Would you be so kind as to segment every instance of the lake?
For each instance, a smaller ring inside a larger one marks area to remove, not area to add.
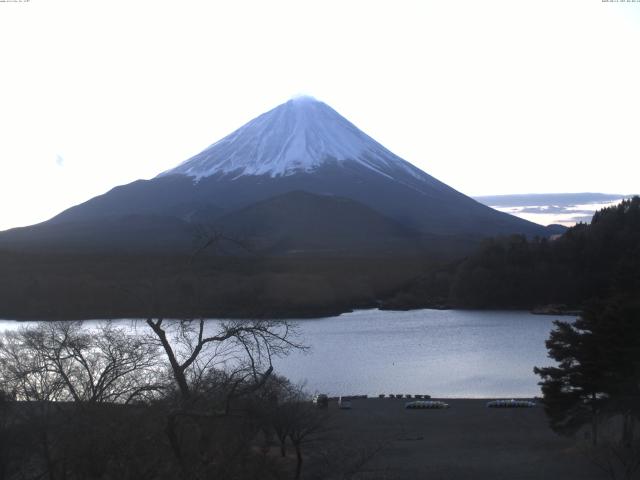
[[[295,382],[305,382],[309,391],[340,395],[393,393],[398,394],[428,394],[434,397],[482,398],[489,397],[529,397],[540,395],[537,376],[533,374],[533,366],[551,365],[544,343],[553,327],[554,316],[535,315],[520,311],[418,310],[403,312],[361,310],[333,317],[298,320],[299,340],[311,347],[308,353],[297,352],[274,362],[275,370]],[[0,330],[17,328],[18,322],[0,320]]]

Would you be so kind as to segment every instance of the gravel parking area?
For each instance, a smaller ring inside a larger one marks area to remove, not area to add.
[[[367,399],[353,399],[351,410],[339,410],[335,401],[330,401],[329,408],[337,430],[364,445],[381,445],[385,446],[368,461],[357,478],[414,479],[486,479],[533,480],[576,479],[587,480],[604,478],[573,440],[558,436],[550,430],[542,407],[526,408],[486,408],[487,400],[471,399],[441,399],[450,405],[449,409],[408,410],[403,407],[407,399],[371,398]]]

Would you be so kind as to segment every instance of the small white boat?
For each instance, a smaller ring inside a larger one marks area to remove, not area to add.
[[[416,401],[410,402],[405,403],[405,409],[442,409],[449,408],[449,405],[446,403],[441,401],[423,400]]]
[[[487,403],[487,408],[531,408],[536,406],[535,402],[527,400],[517,400],[513,399],[507,400],[503,399],[501,400],[494,400]]]

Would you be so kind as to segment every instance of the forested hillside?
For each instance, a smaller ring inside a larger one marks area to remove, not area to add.
[[[48,254],[0,252],[0,316],[7,318],[96,318],[143,317],[151,312],[173,317],[214,316],[282,317],[319,316],[347,311],[354,308],[373,308],[404,309],[432,307],[493,308],[532,308],[556,303],[578,310],[586,300],[640,293],[640,196],[597,212],[590,225],[578,224],[554,240],[516,236],[485,240],[476,252],[463,258],[427,256],[339,258],[313,256],[271,257],[212,255],[194,257],[151,255],[147,256]]]
[[[473,308],[532,308],[540,305],[561,304],[571,307],[578,307],[588,300],[636,293],[640,292],[640,197],[634,197],[616,206],[597,211],[590,225],[578,224],[556,239],[528,239],[523,236],[486,239],[477,252],[460,261],[427,272],[407,285],[385,304],[390,307],[407,308],[423,305],[442,304]]]

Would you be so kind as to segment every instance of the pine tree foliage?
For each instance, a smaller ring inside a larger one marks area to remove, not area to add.
[[[557,365],[552,367],[534,368],[535,373],[540,375],[545,407],[552,428],[559,433],[572,434],[586,424],[591,423],[594,442],[597,438],[597,425],[603,418],[620,415],[630,418],[640,418],[640,304],[637,299],[627,297],[591,303],[574,323],[558,321],[546,344],[549,351],[549,357],[556,361]]]
[[[500,307],[531,308],[537,305],[560,304],[579,306],[594,298],[602,299],[617,295],[640,295],[640,197],[636,196],[617,205],[600,210],[594,216],[591,225],[579,224],[569,229],[559,238],[552,240],[519,236],[486,240],[480,250],[460,263],[451,282],[450,302],[459,306],[474,307]]]

